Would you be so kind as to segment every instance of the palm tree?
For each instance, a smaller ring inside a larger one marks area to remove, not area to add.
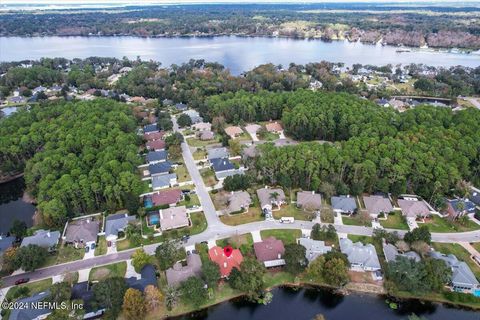
[[[172,286],[167,286],[166,290],[165,291],[165,299],[166,305],[168,310],[172,310],[173,306],[175,305],[177,301],[179,296],[179,292],[177,288]]]

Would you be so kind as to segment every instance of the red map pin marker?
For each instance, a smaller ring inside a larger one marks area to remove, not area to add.
[[[230,257],[233,251],[233,248],[229,245],[227,246],[225,246],[223,250],[226,257]]]

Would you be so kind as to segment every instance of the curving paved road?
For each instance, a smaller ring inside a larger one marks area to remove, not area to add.
[[[191,236],[189,240],[182,245],[187,246],[204,241],[227,238],[236,235],[248,233],[255,231],[273,229],[311,229],[315,222],[303,221],[296,221],[291,224],[283,224],[277,221],[262,221],[239,225],[240,226],[229,226],[222,223],[218,217],[215,208],[206,188],[202,178],[196,166],[188,144],[185,141],[181,146],[185,164],[192,179],[196,187],[196,191],[198,196],[208,223],[207,229],[200,234]],[[99,256],[85,260],[80,260],[58,265],[52,266],[21,274],[4,277],[2,280],[1,287],[8,287],[14,285],[15,281],[21,278],[28,278],[32,281],[38,280],[66,273],[127,260],[128,260],[136,249],[130,249],[121,252]],[[436,242],[480,242],[480,230],[475,231],[458,233],[432,233],[432,240]],[[358,235],[372,235],[373,229],[368,227],[345,225],[334,225],[337,232]],[[153,254],[158,244],[154,244],[143,247],[147,253]],[[406,230],[385,229],[388,231],[396,231],[401,235],[405,234]],[[180,132],[175,120],[176,119],[172,119],[174,124],[174,131]]]

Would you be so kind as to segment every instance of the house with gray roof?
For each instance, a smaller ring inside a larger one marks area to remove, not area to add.
[[[149,171],[151,177],[154,177],[159,175],[168,174],[172,167],[172,163],[169,161],[166,161],[162,162],[158,162],[154,164],[150,164],[148,167],[148,171]]]
[[[227,150],[227,148],[223,147],[219,148],[213,148],[208,150],[207,153],[207,159],[210,161],[214,159],[227,158],[229,158],[229,154]]]
[[[39,246],[48,249],[50,252],[55,250],[61,236],[59,231],[53,231],[40,229],[40,230],[35,231],[34,235],[28,237],[24,237],[21,244],[21,247],[27,246],[31,244]]]
[[[45,306],[36,307],[34,303],[39,303],[45,300],[49,295],[49,291],[44,291],[46,292],[41,292],[26,298],[20,299],[15,302],[24,307],[20,308],[13,308],[8,319],[13,320],[30,320],[45,319],[53,311]]]
[[[271,188],[265,187],[257,190],[257,194],[262,210],[266,210],[271,211],[274,206],[279,207],[286,203],[286,198],[284,193],[282,189],[278,188]]]
[[[450,217],[451,218],[455,219],[460,217],[464,215],[473,214],[474,214],[476,210],[476,206],[473,202],[468,199],[446,199],[447,208],[446,212]]]
[[[177,103],[176,105],[175,103],[175,108],[179,111],[183,111],[187,110],[187,105],[183,103]]]
[[[182,282],[186,280],[190,277],[201,277],[202,271],[201,273],[202,262],[200,256],[197,254],[193,253],[186,256],[186,265],[184,265],[180,262],[175,263],[174,266],[166,270],[166,279],[169,286],[178,286]]]
[[[231,176],[238,175],[242,175],[246,172],[244,172],[244,168],[241,168],[237,169],[223,171],[215,172],[216,179],[220,181],[224,180],[226,177]]]
[[[171,187],[177,184],[177,177],[175,173],[170,173],[172,174],[165,174],[152,177],[152,189],[154,190],[158,190],[166,188]]]
[[[424,218],[430,214],[430,210],[424,200],[412,197],[406,197],[397,200],[398,204],[402,211],[403,215],[410,218],[415,218],[420,217]]]
[[[180,206],[178,207],[172,207],[165,209],[160,210],[159,213],[160,227],[162,231],[180,228],[189,226],[189,217],[185,206]]]
[[[126,213],[116,213],[118,214],[113,214],[106,217],[105,228],[105,236],[107,241],[117,241],[119,232],[124,232],[127,226],[137,220],[136,219],[135,216],[130,216]]]
[[[357,208],[357,204],[356,203],[355,198],[348,196],[340,195],[342,196],[332,196],[331,201],[332,207],[335,212],[346,214],[351,214],[355,212]]]
[[[249,207],[252,203],[252,200],[249,193],[245,191],[237,191],[233,192],[233,190],[227,197],[227,202],[228,204],[226,209],[225,210],[226,214],[227,213],[248,212]]]
[[[306,252],[305,256],[309,262],[311,262],[321,255],[331,251],[333,247],[325,245],[324,241],[315,240],[308,238],[300,238],[296,240],[298,244],[303,246],[306,250]]]
[[[302,191],[297,193],[297,203],[296,201],[297,206],[305,210],[311,211],[320,210],[322,206],[322,198],[320,194],[319,193],[315,193],[315,191]]]
[[[480,208],[480,192],[474,189],[469,198],[470,200],[471,201],[476,204],[476,206]]]
[[[432,258],[442,260],[446,263],[447,266],[451,268],[452,272],[452,277],[450,285],[453,291],[457,291],[467,293],[472,293],[475,291],[480,289],[480,285],[478,281],[468,265],[465,262],[458,260],[456,256],[452,254],[446,255],[439,252],[434,251],[430,254]]]
[[[369,196],[364,196],[363,199],[366,208],[368,212],[373,218],[377,218],[379,214],[384,213],[382,214],[387,214],[393,211],[393,207],[389,199],[383,196],[379,195],[373,195]]]
[[[161,162],[163,162],[167,160],[168,152],[169,151],[163,150],[159,151],[149,151],[146,156],[146,160],[148,164],[155,164]]]
[[[145,288],[150,285],[155,286],[153,287],[158,287],[157,278],[155,268],[152,264],[148,264],[144,266],[140,272],[140,278],[134,277],[127,278],[126,281],[127,287],[135,289],[144,292]]]
[[[351,269],[355,271],[377,271],[381,269],[380,263],[374,246],[371,244],[364,245],[363,243],[359,242],[353,243],[351,239],[346,238],[342,238],[340,241],[340,246],[341,252],[346,255],[351,266]]]
[[[414,260],[414,261],[418,262],[422,259],[421,258],[417,253],[413,251],[409,251],[404,253],[400,253],[397,248],[397,247],[392,244],[386,243],[385,240],[382,244],[383,251],[385,258],[386,262],[394,261],[398,258],[396,257],[402,256],[406,258]]]
[[[203,119],[196,110],[190,109],[183,112],[183,113],[189,116],[191,120],[192,124],[200,123],[203,122]]]
[[[66,243],[72,244],[77,248],[91,245],[92,243],[96,243],[98,234],[100,230],[100,220],[90,217],[85,218],[77,219],[67,222],[65,233],[63,238]]]

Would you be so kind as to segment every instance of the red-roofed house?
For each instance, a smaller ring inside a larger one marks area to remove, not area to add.
[[[223,277],[228,277],[230,273],[234,267],[240,270],[240,265],[243,261],[243,257],[239,249],[233,249],[232,253],[228,258],[224,253],[223,248],[216,246],[209,249],[209,256],[210,260],[217,264],[219,266],[221,275]]]
[[[264,263],[265,267],[276,267],[285,265],[285,261],[283,258],[284,252],[285,254],[285,249],[282,241],[277,239],[274,237],[270,237],[260,242],[254,242],[254,248],[255,254],[258,260]]]
[[[154,206],[167,205],[172,205],[178,203],[182,198],[182,193],[180,189],[169,189],[171,190],[159,191],[159,192],[152,195],[152,202]]]
[[[164,130],[159,132],[149,133],[144,134],[143,136],[145,140],[150,141],[158,140],[162,139],[165,134]]]
[[[147,149],[149,150],[158,151],[165,149],[165,147],[166,145],[164,140],[156,140],[152,141],[148,141],[146,144]]]

